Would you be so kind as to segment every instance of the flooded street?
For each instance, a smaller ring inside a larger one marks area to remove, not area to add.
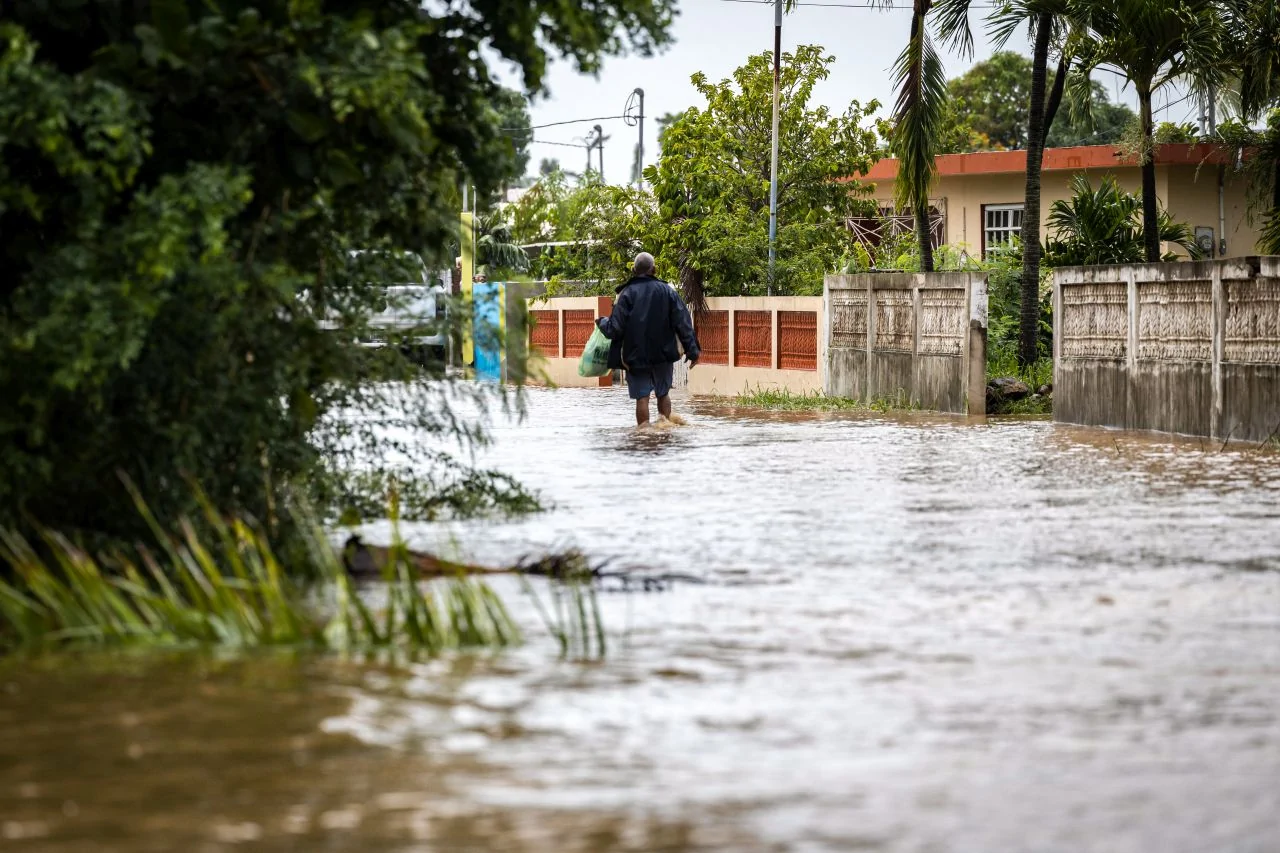
[[[619,568],[693,576],[664,591],[602,594],[610,650],[603,663],[562,662],[512,579],[494,583],[530,633],[530,644],[506,655],[460,656],[418,664],[258,655],[247,658],[74,657],[0,666],[0,849],[51,851],[851,851],[1267,852],[1280,848],[1280,453],[1025,422],[745,411],[709,401],[676,401],[689,426],[636,432],[624,390],[531,390],[526,422],[500,421],[481,460],[540,491],[552,511],[519,521],[404,526],[414,546],[494,564],[572,545]]]

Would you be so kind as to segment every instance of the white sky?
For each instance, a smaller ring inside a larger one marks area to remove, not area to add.
[[[607,60],[598,77],[580,74],[567,62],[553,63],[546,78],[550,94],[531,105],[533,125],[621,114],[631,90],[641,86],[646,92],[645,160],[651,164],[657,156],[655,117],[702,103],[688,78],[699,70],[715,81],[725,78],[751,54],[772,50],[773,10],[770,3],[723,0],[683,0],[672,33],[675,42],[663,53],[651,58],[629,56]],[[783,19],[783,51],[800,44],[820,44],[836,57],[830,78],[816,89],[814,99],[841,113],[851,100],[880,100],[885,116],[892,109],[893,93],[889,70],[910,32],[910,0],[896,0],[900,7],[888,10],[855,6],[867,0],[811,0]],[[551,143],[581,143],[596,121],[535,130],[530,169],[535,172],[541,158],[556,157],[569,170],[580,171],[585,164],[586,150]],[[637,131],[617,119],[599,121],[607,137],[604,154],[606,176],[610,183],[627,183]],[[978,2],[972,18],[976,41],[973,59],[943,53],[948,78],[954,77],[995,50],[983,34],[986,8]],[[1184,101],[1157,115],[1157,121],[1194,121],[1194,105]],[[1026,36],[1020,33],[1007,47],[1028,54]],[[1099,77],[1116,99],[1116,82],[1110,74]],[[1134,103],[1131,90],[1120,94],[1123,101]]]

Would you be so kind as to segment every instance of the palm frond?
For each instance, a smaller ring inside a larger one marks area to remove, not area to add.
[[[1032,7],[1035,0],[1007,0],[995,6],[986,18],[988,31],[997,50],[1002,49],[1018,30],[1034,18],[1035,12]]]
[[[973,0],[939,0],[935,13],[935,31],[939,40],[945,45],[957,51],[967,58],[972,57],[974,49],[973,33],[968,19]]]
[[[918,216],[927,215],[929,194],[936,172],[935,156],[948,94],[943,66],[930,38],[925,18],[931,6],[931,0],[916,0],[910,39],[892,69],[898,92],[894,113],[894,127],[891,139],[891,148],[899,163],[898,177],[895,182],[895,196],[899,207],[912,209]],[[929,247],[921,245],[922,257]]]
[[[1093,84],[1090,73],[1092,69],[1084,62],[1072,63],[1065,85],[1064,98],[1073,121],[1082,125],[1090,131],[1094,129],[1092,110],[1093,100]]]
[[[1053,237],[1048,244],[1048,254],[1055,265],[1098,264],[1139,262],[1143,259],[1142,204],[1140,197],[1121,188],[1113,176],[1104,177],[1097,187],[1093,186],[1087,176],[1081,173],[1072,177],[1070,198],[1054,201],[1047,221]],[[1195,241],[1192,226],[1174,220],[1165,209],[1158,210],[1160,241],[1180,246],[1192,259],[1200,259],[1204,254]]]

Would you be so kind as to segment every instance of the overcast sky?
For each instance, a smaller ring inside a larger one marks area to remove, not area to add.
[[[675,42],[664,52],[652,58],[626,57],[607,60],[598,78],[579,74],[569,63],[554,63],[547,77],[550,93],[530,107],[534,125],[622,114],[629,94],[638,86],[646,92],[645,160],[652,164],[657,153],[655,117],[702,103],[688,78],[699,70],[715,81],[725,78],[751,54],[772,49],[773,6],[768,2],[728,0],[683,0],[672,33]],[[855,6],[864,0],[812,0],[783,19],[783,51],[800,44],[822,44],[836,59],[830,78],[817,88],[814,99],[841,113],[853,98],[862,102],[878,98],[886,115],[891,108],[893,94],[889,69],[909,34],[911,15],[909,0],[897,0],[899,7],[888,10]],[[542,158],[554,157],[573,172],[582,170],[587,156],[581,142],[597,121],[536,129],[530,169],[534,171]],[[606,178],[612,183],[627,182],[638,131],[617,119],[599,121],[607,137],[604,152]],[[990,55],[994,49],[982,32],[987,8],[975,3],[973,23],[977,43],[973,59],[943,53],[948,78],[957,76],[973,63]],[[1156,120],[1186,121],[1195,118],[1188,103],[1177,104]],[[1028,54],[1028,43],[1022,33],[1008,47]],[[1099,78],[1115,98],[1116,82],[1108,75]],[[1131,92],[1120,98],[1133,104]]]

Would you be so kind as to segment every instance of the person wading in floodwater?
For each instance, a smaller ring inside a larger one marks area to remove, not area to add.
[[[669,393],[672,385],[674,363],[680,360],[677,336],[691,367],[696,366],[700,353],[689,310],[674,287],[655,276],[655,261],[651,254],[642,251],[635,259],[632,278],[617,288],[618,295],[611,316],[599,318],[596,325],[611,342],[608,365],[613,369],[625,369],[630,398],[636,400],[636,421],[641,426],[649,423],[649,395],[656,394],[660,416],[670,420],[672,413]]]

